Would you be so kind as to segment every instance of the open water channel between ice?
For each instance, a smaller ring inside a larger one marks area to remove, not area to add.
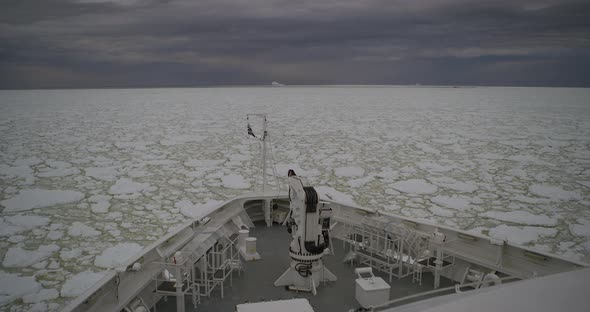
[[[258,88],[0,91],[0,310],[14,311],[57,310],[104,275],[105,271],[115,267],[177,225],[221,202],[253,189],[261,182],[257,165],[260,143],[247,135],[245,114],[268,112],[270,141],[283,188],[288,168],[308,177],[322,196],[501,238],[580,261],[590,261],[590,89],[524,88],[334,87]],[[254,132],[261,134],[259,122],[251,120]]]

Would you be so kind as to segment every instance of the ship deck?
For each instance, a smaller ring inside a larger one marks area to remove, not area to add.
[[[288,290],[283,287],[275,287],[273,283],[289,267],[290,259],[287,251],[291,238],[285,227],[276,224],[271,227],[266,227],[264,223],[255,223],[257,227],[250,229],[250,237],[257,237],[257,250],[263,259],[255,261],[244,262],[244,271],[239,275],[236,271],[233,275],[233,287],[229,282],[225,283],[223,300],[219,289],[215,288],[210,297],[201,297],[201,302],[195,310],[189,296],[185,297],[186,311],[236,311],[236,305],[248,302],[253,302],[302,298],[307,298],[315,312],[344,311],[356,310],[361,307],[355,298],[355,278],[354,269],[358,264],[343,263],[342,259],[346,253],[342,241],[334,239],[333,244],[334,255],[324,257],[325,266],[339,278],[336,282],[326,284],[322,283],[316,296],[308,292],[297,292]],[[389,283],[389,275],[373,270],[375,275],[381,277],[391,286],[390,295],[390,300],[432,290],[434,277],[431,273],[424,271],[422,278],[422,285],[412,282],[411,276],[400,279],[394,278]],[[163,297],[156,305],[156,311],[176,312],[176,299],[169,297],[166,301]],[[441,276],[440,288],[451,286],[455,283]],[[443,295],[451,292],[444,292],[436,295]],[[405,301],[401,304],[405,304],[412,301]],[[424,295],[421,300],[429,297]]]

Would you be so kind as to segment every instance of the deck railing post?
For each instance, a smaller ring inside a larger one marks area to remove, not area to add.
[[[184,277],[180,265],[176,265],[175,267],[176,281],[176,298],[177,312],[185,312],[184,295],[182,290],[184,282]]]
[[[442,249],[439,245],[436,249],[435,271],[434,280],[434,288],[437,289],[440,287],[440,271],[442,270],[443,258],[443,254]]]

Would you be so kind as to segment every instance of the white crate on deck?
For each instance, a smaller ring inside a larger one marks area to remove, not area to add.
[[[363,308],[367,308],[381,304],[389,301],[390,293],[390,285],[385,282],[382,278],[374,276],[371,268],[359,268],[354,270],[358,277],[355,281],[356,286],[355,289],[355,298]],[[362,277],[363,274],[369,277]]]
[[[307,299],[291,299],[289,300],[285,300],[271,301],[252,303],[240,304],[236,306],[236,312],[278,312],[276,311],[285,312],[314,312],[312,308]]]

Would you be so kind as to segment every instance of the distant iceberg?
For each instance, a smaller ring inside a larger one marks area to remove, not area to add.
[[[274,81],[270,84],[273,86],[285,86],[284,84]]]

